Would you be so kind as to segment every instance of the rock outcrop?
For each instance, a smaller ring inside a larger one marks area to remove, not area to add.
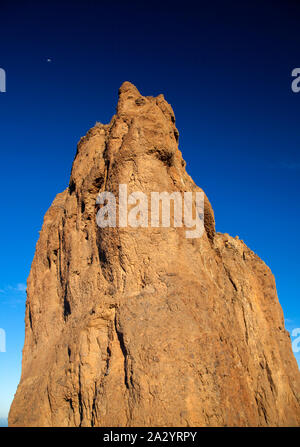
[[[9,426],[300,426],[300,375],[277,296],[274,278],[269,268],[240,240],[215,231],[213,210],[205,195],[204,223],[205,231],[201,238],[186,239],[185,228],[133,228],[129,227],[99,228],[96,221],[98,191],[112,191],[117,197],[119,184],[128,184],[128,192],[174,191],[201,191],[185,171],[185,163],[178,148],[178,137],[173,110],[163,97],[143,97],[131,83],[126,82],[120,87],[117,111],[108,125],[97,124],[79,142],[68,188],[56,197],[45,217],[28,281],[26,311],[26,332],[22,366],[22,377],[9,414]]]

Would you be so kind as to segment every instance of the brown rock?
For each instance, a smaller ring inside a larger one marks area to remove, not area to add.
[[[143,97],[131,83],[125,82],[120,88],[117,112],[108,125],[97,124],[80,140],[72,170],[69,188],[57,196],[45,217],[28,281],[26,312],[26,335],[23,353],[22,377],[9,414],[9,426],[288,426],[300,424],[300,376],[277,296],[274,278],[268,267],[239,239],[215,232],[213,210],[205,197],[205,234],[199,239],[186,239],[184,228],[99,228],[96,223],[96,198],[99,191],[111,191],[118,195],[119,184],[128,184],[128,193],[135,191],[201,191],[187,174],[181,153],[178,149],[178,137],[173,110],[163,97]]]

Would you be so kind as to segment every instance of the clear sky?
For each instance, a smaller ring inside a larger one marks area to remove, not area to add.
[[[296,0],[269,1],[203,2],[150,1],[147,8],[143,2],[97,1],[26,1],[2,0],[0,7],[0,67],[7,71],[7,93],[0,93],[1,201],[0,237],[1,241],[0,276],[0,327],[6,331],[7,353],[0,352],[0,417],[6,417],[20,376],[22,347],[24,339],[25,286],[44,214],[57,194],[66,188],[78,141],[96,121],[108,123],[115,111],[118,87],[126,80],[133,82],[144,96],[163,93],[174,109],[180,134],[179,146],[187,163],[188,172],[207,194],[214,208],[217,230],[238,236],[267,263],[275,274],[280,302],[283,308],[288,331],[300,328],[299,283],[300,251],[299,230],[300,208],[299,194],[300,178],[299,125],[300,95],[291,91],[291,71],[300,65],[300,6]]]

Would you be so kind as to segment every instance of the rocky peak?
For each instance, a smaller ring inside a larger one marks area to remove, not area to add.
[[[120,88],[117,111],[108,125],[96,124],[79,142],[72,169],[69,187],[57,196],[46,214],[28,280],[26,310],[26,329],[21,380],[10,411],[9,426],[235,426],[300,425],[300,376],[278,300],[274,278],[269,268],[240,239],[215,232],[214,215],[208,197],[204,196],[204,230],[203,237],[188,239],[184,227],[141,227],[120,226],[100,228],[95,220],[98,212],[97,197],[103,192],[108,191],[118,196],[120,185],[127,185],[127,193],[139,192],[148,196],[153,192],[181,193],[202,191],[187,174],[184,161],[178,147],[178,133],[173,110],[161,94],[156,97],[142,96],[133,84],[125,81]],[[116,205],[118,211],[121,203],[118,197]]]

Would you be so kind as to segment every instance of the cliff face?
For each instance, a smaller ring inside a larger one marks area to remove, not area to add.
[[[206,197],[204,213],[205,231],[201,238],[187,239],[184,228],[129,228],[98,228],[96,221],[98,191],[110,191],[118,195],[119,184],[127,184],[129,192],[174,191],[201,191],[187,174],[181,153],[178,149],[178,134],[172,109],[163,97],[143,97],[132,84],[126,82],[120,88],[117,112],[108,125],[97,124],[80,140],[72,169],[69,188],[56,197],[45,217],[28,281],[26,312],[26,335],[23,353],[22,377],[9,414],[9,426],[235,426],[300,425],[300,376],[277,296],[274,278],[268,267],[239,239],[215,232],[213,211]]]

